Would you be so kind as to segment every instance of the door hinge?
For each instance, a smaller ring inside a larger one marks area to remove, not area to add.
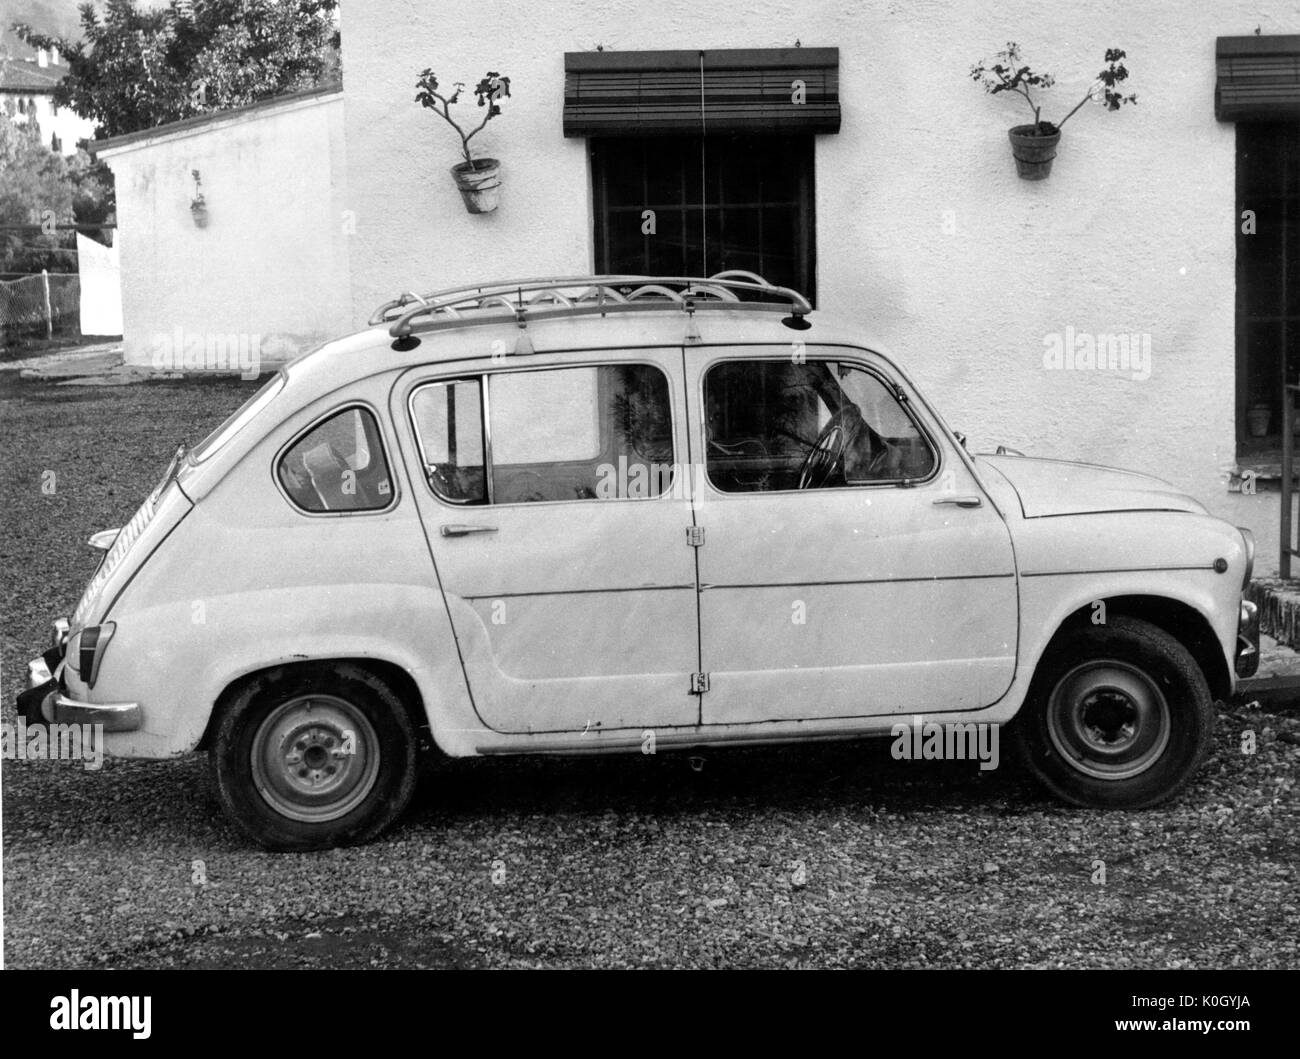
[[[699,547],[703,545],[705,541],[705,529],[701,526],[693,525],[686,527],[686,536],[688,545],[694,547]]]
[[[690,694],[701,694],[709,691],[709,674],[705,672],[697,672],[691,674],[690,685]]]

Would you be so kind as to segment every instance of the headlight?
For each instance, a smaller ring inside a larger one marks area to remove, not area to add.
[[[1251,581],[1255,559],[1256,545],[1254,534],[1250,529],[1243,527],[1237,527],[1242,535],[1246,552],[1246,566],[1241,590],[1245,591]]]

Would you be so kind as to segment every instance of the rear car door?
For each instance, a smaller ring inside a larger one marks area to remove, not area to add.
[[[475,707],[484,724],[501,732],[582,732],[697,723],[699,709],[688,683],[698,664],[695,558],[685,536],[692,519],[688,492],[673,476],[678,451],[685,452],[680,350],[639,350],[616,359],[580,353],[549,355],[545,367],[518,361],[471,361],[408,372],[393,391],[393,415],[410,426],[421,485],[415,490]]]
[[[720,724],[978,709],[1004,694],[1015,672],[1018,591],[1009,529],[963,462],[896,381],[883,361],[863,351],[809,347],[793,358],[788,347],[688,348],[693,445],[705,454],[705,473],[697,487],[696,517],[705,534],[699,552],[701,663],[710,683],[702,699],[703,724]]]

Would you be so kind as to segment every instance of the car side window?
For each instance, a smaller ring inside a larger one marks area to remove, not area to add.
[[[423,386],[412,394],[411,411],[429,484],[444,501],[465,504],[507,504],[531,502],[656,497],[671,486],[673,475],[672,415],[668,380],[661,370],[649,365],[628,364],[494,373],[480,377],[440,381]]]
[[[874,373],[851,363],[811,358],[802,364],[787,360],[742,360],[721,362],[709,368],[704,381],[706,416],[706,468],[710,482],[722,492],[776,491],[885,484],[927,477],[936,467],[936,457],[924,435],[891,387]]]
[[[392,482],[377,423],[371,412],[358,406],[340,411],[314,426],[284,453],[276,467],[279,480],[293,503],[304,511],[315,513],[355,512],[380,510],[389,506],[393,497]]]

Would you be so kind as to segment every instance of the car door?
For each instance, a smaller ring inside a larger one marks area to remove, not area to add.
[[[688,349],[693,445],[705,454],[705,473],[697,486],[696,519],[705,532],[699,552],[701,666],[710,680],[701,708],[703,724],[720,724],[978,709],[1003,695],[1015,672],[1018,591],[1008,528],[962,460],[894,378],[883,360],[862,351],[808,346],[793,358],[788,347]]]
[[[694,555],[685,538],[692,514],[685,481],[675,478],[676,453],[685,449],[680,351],[643,350],[616,360],[581,354],[552,355],[542,367],[522,361],[477,361],[407,373],[393,392],[393,414],[409,425],[415,446],[413,475],[425,481],[415,490],[475,708],[486,725],[501,732],[582,732],[697,723],[699,705],[688,689],[698,658]]]

